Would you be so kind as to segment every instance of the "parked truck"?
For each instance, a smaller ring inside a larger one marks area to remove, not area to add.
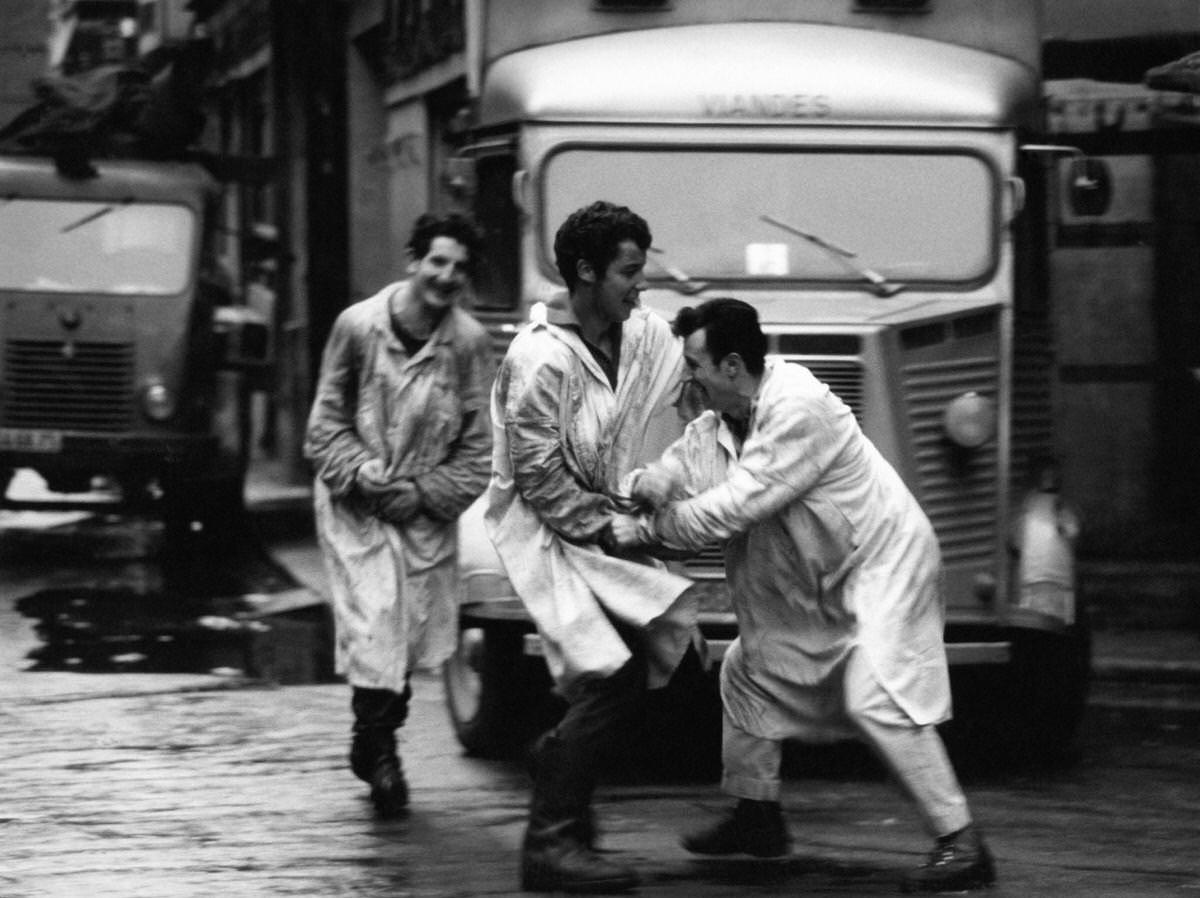
[[[187,146],[197,124],[180,86],[198,82],[208,48],[198,43],[179,54],[183,78],[154,81],[134,70],[110,67],[71,78],[45,78],[40,87],[41,100],[0,131],[0,508],[96,508],[97,485],[119,508],[159,510],[169,526],[183,532],[221,522],[240,509],[247,452],[245,417],[248,382],[270,363],[270,322],[236,301],[233,280],[217,260],[220,184]],[[21,468],[39,473],[47,489],[20,497],[7,488]]]
[[[959,727],[1000,747],[1059,751],[1073,739],[1084,707],[1089,669],[1089,630],[1075,584],[1072,517],[1054,489],[1052,343],[1044,282],[1044,211],[1049,148],[1041,143],[1038,3],[1027,0],[812,0],[805,2],[490,0],[475,5],[468,46],[475,55],[478,89],[467,143],[440,175],[461,203],[472,210],[488,233],[491,261],[475,313],[493,330],[498,352],[534,306],[562,289],[551,250],[556,227],[571,211],[598,198],[626,204],[649,220],[653,235],[643,302],[666,317],[714,295],[734,295],[757,307],[774,355],[807,366],[851,407],[865,431],[904,478],[934,524],[945,562],[946,638]],[[536,635],[486,539],[477,506],[462,521],[461,641],[446,674],[448,709],[462,745],[481,755],[509,752],[555,714]],[[719,550],[682,562],[701,601],[700,623],[715,663],[736,631]]]

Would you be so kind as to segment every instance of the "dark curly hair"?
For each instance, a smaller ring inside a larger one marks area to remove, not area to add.
[[[569,290],[573,290],[578,281],[578,261],[586,261],[601,276],[618,254],[619,244],[630,239],[645,253],[652,241],[651,232],[645,220],[627,207],[604,201],[597,201],[575,211],[565,220],[556,233],[554,248],[556,265]]]
[[[680,309],[672,325],[675,335],[685,339],[700,328],[705,328],[705,348],[713,362],[717,363],[730,353],[737,353],[743,360],[749,373],[757,377],[764,372],[767,340],[760,326],[757,311],[746,302],[730,297],[718,297],[707,301],[696,307],[685,307]]]
[[[460,243],[467,249],[469,254],[468,269],[473,271],[483,253],[483,234],[470,218],[459,213],[438,214],[432,213],[424,213],[416,220],[407,248],[413,259],[420,260],[427,254],[434,239],[440,236],[448,237]]]

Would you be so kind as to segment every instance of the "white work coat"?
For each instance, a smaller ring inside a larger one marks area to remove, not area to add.
[[[315,467],[314,499],[317,531],[329,578],[337,631],[336,666],[354,686],[402,691],[410,670],[436,667],[452,654],[457,638],[456,518],[485,488],[490,472],[491,436],[486,403],[494,366],[487,332],[471,316],[455,308],[449,310],[423,347],[411,357],[391,326],[388,297],[406,286],[401,282],[347,308],[338,316],[327,343],[306,436],[305,451]],[[355,488],[356,471],[370,460],[378,460],[385,480],[411,478],[422,496],[421,511],[401,525],[390,523],[369,512]]]
[[[585,678],[613,675],[631,656],[609,619],[608,615],[640,628],[650,664],[649,686],[664,685],[695,633],[695,606],[684,594],[691,584],[648,556],[615,557],[605,554],[595,542],[615,508],[613,499],[623,478],[645,459],[651,419],[669,417],[683,379],[682,346],[663,319],[640,308],[622,325],[616,389],[581,337],[565,299],[549,307],[547,321],[528,324],[513,340],[496,380],[491,401],[494,432],[493,474],[484,524],[514,588],[537,626],[551,674],[560,693],[569,697]]]
[[[753,404],[748,430],[739,452],[713,411],[699,417],[653,467],[668,474],[687,497],[667,505],[653,518],[652,531],[667,545],[690,550],[724,540],[727,575],[739,624],[739,637],[726,659],[721,691],[727,712],[740,728],[764,738],[832,738],[849,735],[831,681],[852,649],[860,649],[877,680],[907,717],[918,725],[938,723],[950,717],[950,691],[943,637],[944,609],[939,546],[928,519],[896,472],[862,433],[850,409],[803,366],[770,359]],[[787,708],[810,708],[806,721],[789,720]]]

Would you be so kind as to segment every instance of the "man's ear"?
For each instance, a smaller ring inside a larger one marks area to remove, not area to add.
[[[747,370],[745,364],[740,354],[734,352],[726,355],[721,362],[721,371],[732,379]]]
[[[576,265],[576,271],[579,279],[584,282],[590,283],[594,283],[598,281],[598,277],[591,263],[583,259],[578,259]]]
[[[406,272],[410,275],[414,275],[417,271],[420,264],[418,260],[412,259],[414,260],[410,260],[406,267]]]

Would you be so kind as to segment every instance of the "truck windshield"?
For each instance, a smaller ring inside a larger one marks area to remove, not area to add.
[[[131,294],[174,295],[187,287],[194,240],[195,216],[187,206],[124,201],[86,201],[15,197],[0,206],[0,288],[40,292],[80,292],[127,295]]]
[[[972,282],[990,273],[996,252],[996,193],[992,171],[982,158],[965,153],[679,148],[618,150],[602,147],[570,147],[551,156],[545,170],[547,230],[545,250],[551,260],[554,228],[573,210],[601,197],[628,206],[647,217],[657,246],[670,256],[671,264],[696,279],[861,282],[863,266],[894,282]],[[849,248],[859,266],[848,265],[811,242],[789,234],[765,219],[783,220],[836,246]],[[651,258],[645,271],[651,280],[671,277]]]

